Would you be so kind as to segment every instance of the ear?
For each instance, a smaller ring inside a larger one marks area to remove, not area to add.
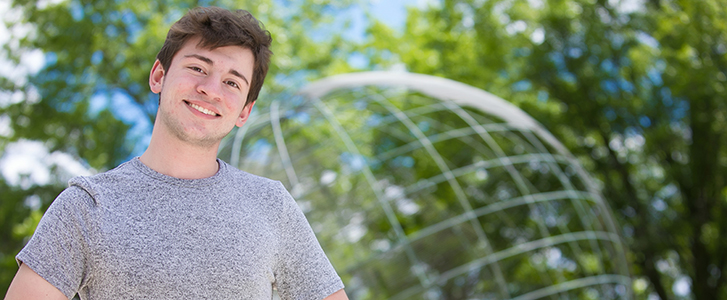
[[[254,101],[244,107],[236,123],[236,126],[241,127],[243,126],[248,119],[251,112],[253,105],[254,107],[255,102]]]
[[[161,92],[165,75],[165,71],[159,60],[156,60],[152,68],[150,73],[149,82],[150,88],[152,92],[158,94]]]

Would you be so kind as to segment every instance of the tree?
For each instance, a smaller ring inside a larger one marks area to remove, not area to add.
[[[725,1],[650,1],[643,6],[629,7],[626,1],[517,1],[447,1],[421,9],[410,9],[404,33],[398,34],[380,23],[370,26],[370,40],[360,51],[371,54],[371,68],[386,67],[402,62],[408,70],[450,78],[483,88],[515,103],[539,120],[563,142],[601,182],[603,192],[623,224],[623,235],[630,248],[637,293],[642,298],[653,292],[664,300],[685,297],[679,287],[690,286],[693,299],[726,298],[722,273],[725,269],[724,238],[727,223],[720,221],[726,209],[725,169],[727,160],[723,130],[725,123],[725,25]],[[648,290],[639,284],[648,280]]]
[[[670,246],[680,255],[680,266],[691,279],[694,299],[713,299],[725,297],[725,276],[721,275],[725,270],[727,261],[723,254],[727,249],[724,238],[727,233],[727,223],[721,220],[727,211],[727,183],[725,179],[727,168],[727,140],[724,132],[727,109],[725,86],[727,68],[726,1],[650,1],[649,12],[642,20],[647,23],[644,27],[659,43],[661,52],[656,57],[657,62],[665,66],[662,77],[664,82],[655,100],[661,100],[665,107],[664,111],[673,115],[671,124],[664,124],[653,134],[654,142],[648,149],[665,169],[669,177],[679,188],[680,203],[673,205],[679,216],[673,224],[684,235],[676,237]],[[673,114],[682,112],[670,106],[670,102],[685,103],[688,108],[683,119],[675,118]],[[682,129],[670,134],[663,134],[675,121]]]
[[[333,16],[351,4],[331,1],[261,1],[253,2],[211,1],[113,2],[76,1],[56,2],[17,0],[12,3],[14,17],[5,20],[8,26],[30,34],[15,36],[4,47],[4,54],[16,64],[31,50],[41,51],[46,66],[25,80],[0,76],[0,91],[5,98],[18,100],[0,104],[0,123],[11,124],[10,132],[0,133],[0,150],[20,141],[42,141],[51,153],[68,153],[88,167],[102,172],[142,150],[156,107],[156,98],[146,90],[146,76],[169,25],[191,6],[212,4],[227,7],[249,7],[274,34],[273,63],[261,100],[286,92],[312,79],[354,70],[346,61],[352,52],[368,57],[367,69],[391,68],[401,63],[409,71],[446,77],[484,89],[518,105],[553,132],[601,182],[602,189],[623,226],[623,237],[629,246],[637,297],[646,298],[651,292],[663,299],[686,298],[677,287],[690,286],[693,299],[726,298],[724,278],[727,223],[720,220],[727,212],[725,176],[727,170],[725,82],[727,78],[727,24],[725,0],[650,0],[634,8],[626,1],[584,0],[540,0],[441,1],[424,8],[410,8],[404,30],[400,33],[374,20],[368,30],[368,40],[358,45],[343,39],[340,33],[345,24]],[[1,255],[0,294],[5,290],[16,269],[13,257],[33,230],[41,213],[65,185],[60,166],[53,168],[54,179],[42,184],[17,185],[0,178],[3,199],[0,208]],[[125,118],[127,111],[135,111],[144,118]],[[335,23],[337,30],[325,29]],[[264,108],[264,100],[255,109]]]

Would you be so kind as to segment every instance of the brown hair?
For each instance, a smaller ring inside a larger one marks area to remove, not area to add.
[[[271,53],[269,48],[272,41],[269,31],[265,30],[262,24],[246,10],[238,10],[232,11],[216,7],[198,7],[193,9],[171,26],[163,46],[157,56],[164,70],[169,70],[173,57],[182,47],[186,41],[193,37],[200,36],[201,40],[197,46],[210,49],[227,46],[241,46],[251,50],[254,56],[253,76],[250,84],[250,88],[245,105],[249,104],[256,100],[261,89],[268,70]]]

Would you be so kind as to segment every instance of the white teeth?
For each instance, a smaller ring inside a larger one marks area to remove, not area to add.
[[[209,110],[195,104],[190,103],[189,105],[193,108],[205,114],[213,116],[216,116],[217,114]]]

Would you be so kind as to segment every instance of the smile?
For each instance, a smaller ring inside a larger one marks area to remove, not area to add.
[[[212,116],[217,116],[219,115],[210,110],[204,108],[198,105],[191,103],[185,101],[189,106],[204,114]]]

